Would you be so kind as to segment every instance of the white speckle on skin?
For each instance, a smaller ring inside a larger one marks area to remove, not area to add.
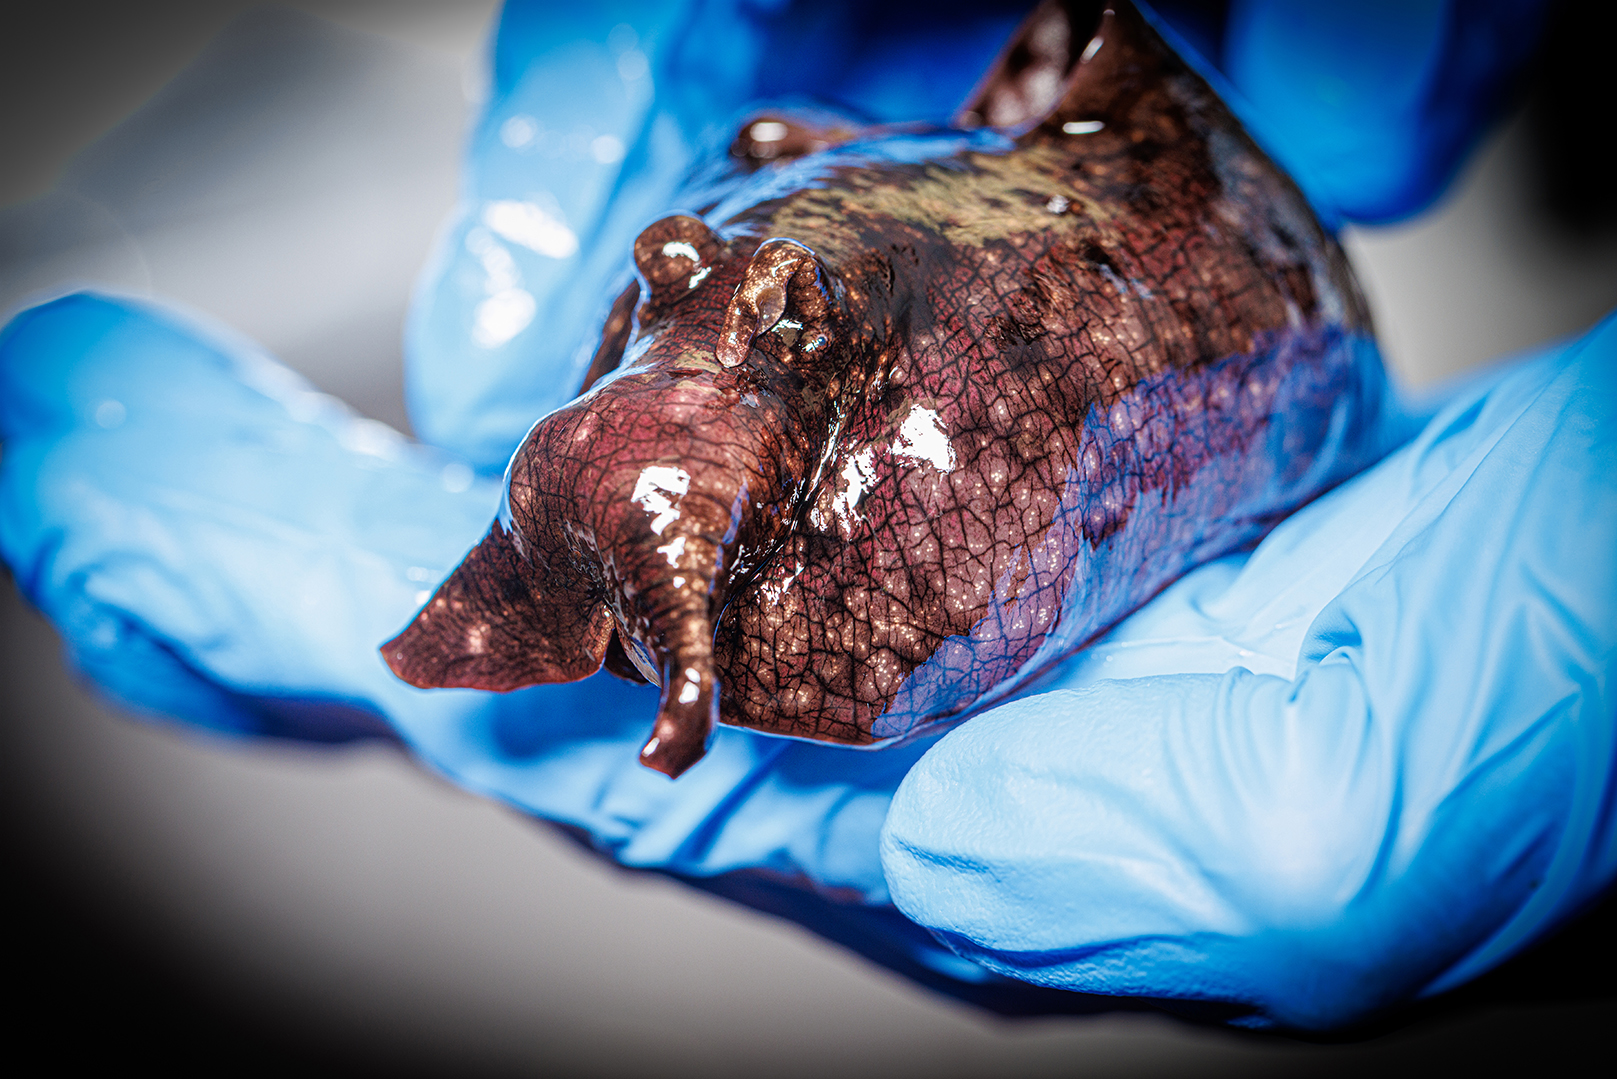
[[[784,595],[789,591],[799,576],[804,572],[805,565],[800,561],[791,574],[777,584],[772,581],[766,581],[762,586],[762,590],[769,598],[772,603],[779,603]]]
[[[700,263],[701,259],[696,249],[689,242],[676,240],[667,242],[663,245],[661,253],[665,258],[682,257],[686,258],[695,263]]]
[[[874,448],[867,447],[850,457],[841,472],[845,485],[834,497],[832,506],[835,516],[845,525],[851,528],[858,519],[857,508],[865,493],[874,482]]]
[[[677,701],[682,704],[688,704],[694,702],[700,694],[700,674],[695,668],[687,667],[684,673],[686,684],[682,688]]]
[[[956,458],[947,433],[938,414],[934,410],[916,405],[905,418],[892,448],[894,455],[930,465],[944,475],[951,472],[956,468]]]
[[[1119,400],[1113,406],[1109,415],[1109,425],[1114,435],[1120,439],[1130,437],[1138,427],[1138,418],[1136,414],[1139,406],[1135,403],[1127,400]]]
[[[656,552],[665,556],[670,567],[676,567],[678,558],[684,551],[687,537],[679,536],[669,543],[656,549]]]
[[[638,477],[631,496],[631,501],[642,506],[652,518],[650,526],[654,534],[661,535],[668,524],[680,517],[676,502],[689,491],[690,477],[686,471],[675,466],[652,465],[645,468]]]

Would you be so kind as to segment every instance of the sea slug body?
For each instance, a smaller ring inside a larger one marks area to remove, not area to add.
[[[715,207],[654,222],[635,243],[636,276],[613,308],[582,396],[536,423],[512,461],[501,519],[383,655],[413,685],[499,689],[585,677],[602,667],[661,685],[661,705],[641,760],[674,776],[699,759],[714,722],[856,746],[890,743],[961,720],[1003,698],[1091,641],[1192,567],[1257,541],[1275,522],[1371,461],[1384,382],[1365,307],[1344,256],[1296,189],[1132,7],[1045,3],[1028,19],[950,129],[861,130],[766,117],[749,124],[731,152],[751,174]]]

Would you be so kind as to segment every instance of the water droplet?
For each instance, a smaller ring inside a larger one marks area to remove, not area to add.
[[[528,326],[536,312],[536,303],[531,294],[519,288],[509,288],[496,293],[480,303],[474,311],[473,341],[482,348],[494,348],[506,343]]]
[[[539,134],[540,128],[534,117],[523,114],[518,114],[507,119],[500,127],[500,136],[503,143],[511,149],[520,149],[533,143]]]
[[[452,462],[444,466],[440,474],[440,482],[445,491],[454,494],[462,493],[470,488],[474,478],[472,470],[465,464],[457,462]]]
[[[630,48],[622,53],[617,59],[617,68],[621,78],[626,82],[635,82],[649,75],[650,66],[646,55],[636,48]]]

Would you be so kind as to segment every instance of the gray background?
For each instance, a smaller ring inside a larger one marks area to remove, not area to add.
[[[1195,1027],[1150,1014],[1003,1022],[914,987],[789,925],[594,859],[547,829],[444,784],[387,747],[320,749],[227,742],[132,720],[105,709],[63,669],[54,633],[6,586],[0,589],[0,776],[16,893],[31,915],[13,918],[12,978],[31,988],[39,1020],[77,1017],[76,1036],[56,1048],[178,1061],[218,1041],[219,1064],[385,1066],[396,1071],[631,1074],[1070,1075],[1332,1074],[1378,1066],[1537,1059],[1583,1046],[1617,1014],[1605,992],[1532,959],[1455,1003],[1363,1041],[1322,1046]],[[74,285],[95,284],[178,303],[233,325],[363,412],[403,428],[399,331],[413,279],[454,196],[456,165],[492,4],[305,3],[249,12],[236,3],[149,4],[35,13],[8,30],[1,60],[0,307],[6,312]],[[1547,339],[1583,330],[1617,301],[1617,242],[1609,229],[1571,229],[1542,211],[1532,122],[1518,113],[1479,153],[1438,210],[1404,227],[1350,231],[1347,237],[1397,377],[1415,388]]]

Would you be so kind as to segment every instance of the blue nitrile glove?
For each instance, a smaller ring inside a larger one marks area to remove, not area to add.
[[[1165,0],[1157,6],[1172,42],[1206,75],[1259,142],[1295,178],[1325,222],[1392,222],[1423,210],[1442,193],[1491,122],[1509,104],[1517,75],[1535,50],[1549,5],[1545,0],[1355,0],[1323,4],[1315,0],[1231,0],[1222,26],[1214,17],[1219,5],[1189,0]]]
[[[418,691],[393,681],[375,652],[487,525],[498,491],[466,465],[490,473],[534,418],[572,392],[597,319],[627,264],[628,239],[686,183],[678,174],[710,138],[726,138],[751,94],[808,92],[880,119],[944,118],[1019,16],[929,3],[927,49],[904,52],[911,73],[957,47],[959,79],[895,79],[888,46],[916,33],[900,19],[827,18],[817,25],[835,60],[795,63],[777,44],[803,27],[797,8],[691,6],[604,17],[592,44],[570,45],[577,28],[523,18],[538,8],[512,8],[502,25],[490,109],[474,140],[466,199],[412,327],[413,408],[419,430],[463,457],[408,445],[375,425],[355,419],[240,343],[206,340],[159,315],[95,298],[75,297],[25,315],[0,340],[0,549],[27,595],[59,625],[79,666],[127,705],[220,729],[330,739],[390,730],[453,780],[574,829],[623,864],[661,870],[803,923],[927,983],[1003,1010],[1072,1010],[1092,1005],[1076,994],[1031,987],[956,956],[891,907],[876,840],[894,790],[928,745],[869,753],[721,730],[707,758],[673,785],[635,763],[654,708],[654,693],[605,677],[498,697],[466,691]],[[575,124],[612,78],[631,84],[644,64],[658,89],[622,127],[594,126],[586,143]],[[1226,560],[1171,591],[1130,626],[1166,618],[1240,563]],[[545,159],[514,156],[552,130],[591,156],[542,170]],[[1360,566],[1314,535],[1343,582]],[[1402,967],[1381,970],[1377,1001],[1397,996]],[[1166,978],[1149,987],[1171,997],[1196,994]],[[729,84],[703,65],[724,62],[742,73]],[[1312,536],[1300,525],[1280,533],[1302,547]],[[1202,656],[1206,641],[1189,641],[1184,653]],[[1369,498],[1360,516],[1386,509]],[[1107,991],[1143,991],[1120,980]]]
[[[1089,992],[1222,1000],[1251,1006],[1250,1023],[1322,1028],[1352,1022],[1388,1004],[1454,987],[1499,962],[1592,899],[1617,873],[1617,314],[1575,344],[1555,348],[1449,405],[1409,447],[1285,521],[1249,558],[1226,559],[1183,580],[1067,669],[1045,693],[999,708],[946,736],[904,779],[883,832],[883,863],[896,905],[974,962],[1033,983]]]
[[[1611,798],[1617,516],[1617,321],[1453,403],[1414,444],[1284,523],[1250,558],[1230,557],[1193,573],[1063,671],[1059,685],[975,719],[938,744],[867,753],[721,729],[708,756],[675,784],[636,763],[656,695],[605,676],[508,695],[414,690],[391,678],[375,649],[483,529],[497,492],[458,463],[354,417],[269,361],[116,302],[75,296],[23,315],[0,338],[0,548],[24,592],[64,631],[75,663],[124,704],[216,728],[331,739],[388,726],[427,762],[463,785],[576,829],[623,864],[663,870],[801,922],[926,982],[995,1007],[1056,1009],[1088,1003],[1021,991],[988,971],[1081,992],[1239,1000],[1261,1019],[1324,1027],[1476,975],[1532,939],[1609,880],[1614,868]],[[888,884],[903,910],[973,961],[959,961],[890,910]]]

